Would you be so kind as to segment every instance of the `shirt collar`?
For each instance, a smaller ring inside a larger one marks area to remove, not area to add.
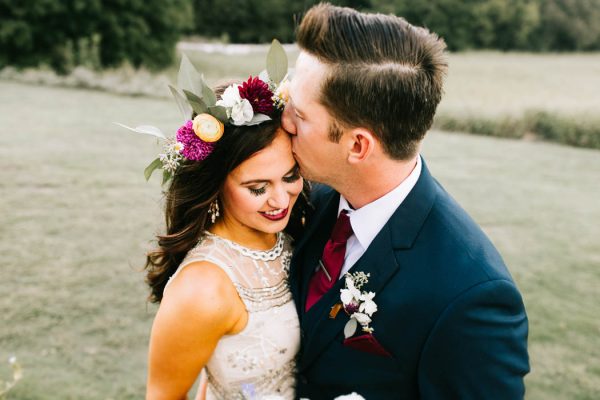
[[[349,203],[344,197],[340,195],[338,211],[338,217],[342,210],[347,209],[353,231],[362,248],[366,250],[379,232],[408,195],[416,183],[420,175],[422,167],[421,158],[419,154],[415,167],[408,177],[395,188],[380,198],[356,210],[352,209]]]

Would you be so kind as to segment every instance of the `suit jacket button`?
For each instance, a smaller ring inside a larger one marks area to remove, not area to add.
[[[305,333],[303,329],[300,329],[300,335],[301,339],[304,339],[305,337]]]

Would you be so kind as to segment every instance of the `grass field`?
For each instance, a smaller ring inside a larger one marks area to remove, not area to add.
[[[0,216],[0,252],[3,256],[0,272],[0,379],[9,377],[8,356],[16,355],[24,369],[24,377],[10,394],[11,399],[136,399],[142,397],[145,380],[147,340],[155,307],[147,304],[142,271],[143,255],[155,233],[161,226],[160,204],[161,196],[158,181],[144,182],[142,170],[158,151],[152,140],[126,132],[110,123],[114,120],[128,124],[153,123],[165,131],[174,131],[180,122],[177,109],[173,102],[160,99],[133,98],[92,91],[31,86],[0,81]],[[530,351],[532,372],[527,379],[528,399],[600,399],[600,242],[600,188],[600,152],[557,145],[458,134],[452,135],[434,131],[425,140],[423,152],[433,173],[485,229],[504,256],[524,296],[530,320]]]

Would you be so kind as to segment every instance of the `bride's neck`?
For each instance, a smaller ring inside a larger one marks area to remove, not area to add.
[[[211,226],[208,230],[214,234],[232,241],[244,247],[245,247],[257,250],[267,250],[272,248],[275,244],[278,236],[274,233],[268,233],[259,231],[243,226],[236,224],[230,223],[225,219],[221,219]]]

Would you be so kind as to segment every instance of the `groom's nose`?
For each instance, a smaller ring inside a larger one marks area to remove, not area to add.
[[[282,128],[290,134],[295,135],[296,133],[296,128],[294,118],[294,114],[292,108],[290,104],[286,105],[282,114],[282,118],[281,122]]]

